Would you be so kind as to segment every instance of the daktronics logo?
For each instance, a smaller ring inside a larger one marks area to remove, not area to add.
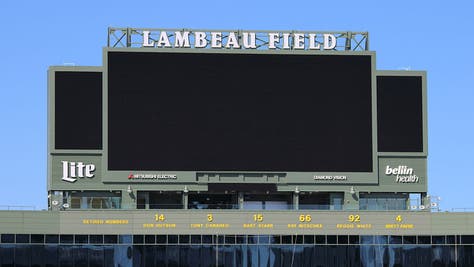
[[[62,180],[65,181],[73,183],[77,181],[76,177],[77,178],[93,178],[94,176],[94,172],[96,168],[94,164],[85,164],[82,162],[75,162],[61,161],[62,165]]]
[[[136,174],[130,173],[128,177],[128,179],[133,180],[131,179],[146,180],[172,180],[177,179],[177,175],[175,174]]]
[[[408,168],[408,166],[400,165],[396,168],[392,168],[388,165],[387,164],[385,174],[388,175],[396,175],[396,182],[401,183],[417,183],[419,182],[419,178],[418,176],[414,174],[414,172],[413,168]]]

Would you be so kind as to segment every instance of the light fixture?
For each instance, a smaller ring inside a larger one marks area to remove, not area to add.
[[[183,191],[184,193],[188,193],[189,191],[187,187],[188,186],[185,186]]]
[[[300,191],[297,185],[295,188],[295,191],[293,191],[297,194],[301,192]]]
[[[354,187],[352,186],[351,185],[350,192],[353,196],[355,193],[356,193]]]
[[[127,193],[130,194],[133,192],[131,185],[129,185],[127,189]]]

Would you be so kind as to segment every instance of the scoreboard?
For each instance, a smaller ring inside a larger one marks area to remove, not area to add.
[[[193,36],[205,36],[192,31],[158,32],[143,30],[138,48],[134,40],[125,47],[110,45],[103,49],[103,66],[95,67],[60,66],[49,68],[49,150],[48,177],[50,190],[126,190],[129,185],[135,185],[134,190],[145,191],[161,189],[165,191],[207,191],[215,186],[268,185],[276,191],[349,192],[352,185],[359,192],[409,192],[422,193],[427,191],[426,164],[427,152],[426,73],[418,71],[376,71],[375,52],[355,49],[341,49],[340,37],[346,34],[312,33],[277,34],[266,32],[247,33],[248,48],[237,49],[238,44],[230,40],[232,31],[220,36],[206,31],[206,37],[222,38],[222,46],[193,47]],[[309,43],[299,42],[306,49],[297,49],[295,41],[308,38]],[[166,39],[180,47],[167,47]],[[406,173],[395,173],[388,170],[406,170]]]

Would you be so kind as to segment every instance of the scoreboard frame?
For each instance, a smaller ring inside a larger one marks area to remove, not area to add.
[[[111,182],[146,183],[150,182],[157,183],[163,182],[170,183],[193,183],[200,182],[197,176],[217,176],[224,177],[226,183],[247,183],[245,177],[248,175],[253,177],[257,176],[267,178],[266,180],[272,183],[307,184],[330,184],[334,185],[343,184],[377,184],[378,180],[377,121],[376,69],[376,55],[374,51],[319,51],[297,50],[246,50],[224,49],[200,49],[178,48],[148,49],[126,48],[112,48],[104,47],[103,52],[103,124],[102,181],[107,183]],[[372,172],[296,172],[274,171],[215,171],[211,170],[207,171],[150,171],[114,171],[108,170],[108,69],[108,52],[122,52],[169,53],[226,54],[260,54],[283,55],[320,55],[341,56],[345,57],[352,56],[371,56],[371,86],[372,146]],[[161,181],[156,179],[150,180],[138,180],[136,181],[127,179],[131,172],[138,172],[144,175],[174,175],[178,179]],[[313,178],[316,176],[346,176],[348,180],[318,180]],[[230,179],[236,175],[241,179]],[[292,177],[287,180],[286,177]]]

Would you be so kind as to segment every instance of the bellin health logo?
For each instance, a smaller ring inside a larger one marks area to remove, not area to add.
[[[401,183],[417,183],[419,182],[419,178],[418,176],[414,174],[413,168],[409,168],[406,166],[399,165],[397,168],[391,168],[391,167],[387,165],[385,174],[388,175],[396,175],[396,182]]]
[[[61,161],[62,165],[62,180],[73,183],[77,181],[76,177],[77,178],[82,178],[86,177],[89,178],[93,178],[95,169],[96,168],[94,164],[85,164],[82,162],[75,162]]]

